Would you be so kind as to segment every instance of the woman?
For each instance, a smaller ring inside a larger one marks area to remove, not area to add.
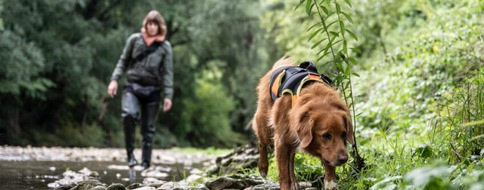
[[[153,146],[153,139],[157,114],[162,97],[161,93],[163,93],[163,112],[169,111],[172,105],[173,89],[173,80],[172,49],[170,44],[166,39],[167,28],[163,18],[158,11],[153,10],[148,13],[143,21],[141,32],[133,34],[128,38],[126,44],[114,70],[108,88],[108,92],[111,97],[116,96],[118,85],[118,80],[125,72],[127,80],[123,87],[122,96],[122,115],[128,165],[131,167],[135,166],[137,162],[133,153],[135,141],[135,126],[139,121],[141,125],[141,133],[143,138],[142,145],[142,166],[146,169],[150,167],[151,163],[151,154]]]

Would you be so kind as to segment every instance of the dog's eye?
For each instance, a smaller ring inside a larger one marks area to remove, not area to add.
[[[327,133],[326,133],[322,135],[323,138],[327,140],[331,139],[331,134]]]

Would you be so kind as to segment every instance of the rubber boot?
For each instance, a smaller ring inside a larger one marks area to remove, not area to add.
[[[151,159],[152,147],[152,143],[143,142],[142,157],[142,165],[144,170],[148,169],[151,165]]]
[[[133,117],[128,115],[129,116],[124,117],[123,120],[124,133],[125,139],[125,143],[127,154],[127,158],[128,166],[131,167],[135,166],[137,163],[137,161],[133,153],[135,144],[135,122]]]
[[[141,130],[143,138],[142,157],[142,165],[144,169],[148,169],[151,165],[151,159],[153,144],[153,138],[155,131],[155,126],[156,118],[159,106],[159,103],[151,103],[144,106],[142,106],[142,109]]]

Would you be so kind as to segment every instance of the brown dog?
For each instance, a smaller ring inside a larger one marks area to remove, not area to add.
[[[273,101],[270,94],[270,81],[271,73],[283,66],[294,65],[288,57],[284,57],[275,63],[271,71],[261,78],[260,82],[257,88],[258,99],[258,103],[252,126],[258,140],[259,156],[260,154],[258,165],[259,171],[262,177],[266,177],[268,169],[268,148],[272,145],[274,145],[279,175],[280,188],[283,190],[294,189],[299,189],[294,172],[294,157],[297,150],[301,148],[308,153],[319,158],[324,166],[325,170],[325,177],[324,179],[325,189],[336,189],[336,180],[335,167],[343,164],[348,160],[348,155],[346,149],[346,140],[354,145],[352,125],[347,105],[341,99],[336,91],[328,85],[322,82],[312,81],[305,83],[299,94],[299,96],[293,103],[293,97],[289,94],[285,94]]]

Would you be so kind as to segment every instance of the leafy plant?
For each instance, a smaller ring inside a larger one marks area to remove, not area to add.
[[[358,63],[351,53],[356,50],[348,46],[349,42],[351,38],[357,41],[358,37],[350,29],[346,27],[347,24],[351,24],[353,20],[350,15],[342,6],[352,7],[351,2],[348,0],[342,5],[336,0],[301,0],[296,9],[305,4],[305,11],[308,17],[316,17],[316,19],[310,21],[315,22],[308,30],[311,34],[308,40],[316,39],[316,41],[311,48],[316,48],[320,49],[317,61],[325,60],[327,61],[323,65],[329,64],[337,70],[335,81],[335,83],[340,89],[346,102],[352,111],[353,118],[354,138],[355,143],[352,148],[352,156],[354,157],[355,169],[360,170],[365,166],[364,159],[359,155],[355,133],[357,128],[356,121],[356,110],[354,106],[354,101],[352,81],[352,76],[358,77],[359,75],[351,70],[352,67]]]

